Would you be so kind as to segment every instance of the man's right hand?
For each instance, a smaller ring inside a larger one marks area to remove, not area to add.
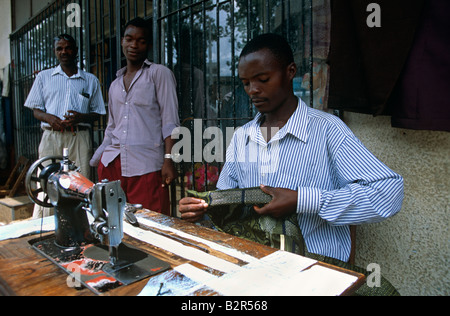
[[[187,197],[180,200],[179,205],[179,210],[181,214],[182,219],[192,223],[201,220],[206,212],[208,205],[204,200],[199,199],[191,197]]]
[[[58,131],[62,131],[65,127],[65,126],[62,120],[58,117],[51,114],[49,114],[39,109],[33,109],[33,111],[34,117],[40,121],[48,123],[52,129]]]

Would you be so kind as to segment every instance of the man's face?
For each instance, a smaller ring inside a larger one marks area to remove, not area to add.
[[[296,72],[296,65],[293,63],[288,66],[283,66],[268,49],[264,49],[244,56],[240,59],[238,68],[239,76],[244,86],[244,89],[251,99],[253,104],[260,113],[269,113],[278,109],[287,99],[292,93],[292,81]]]
[[[137,27],[130,25],[125,31],[124,36],[122,40],[122,49],[125,56],[129,61],[136,62],[140,62],[144,61],[147,57],[149,49],[151,48],[151,44],[149,40],[150,36],[144,28]]]
[[[76,45],[75,45],[64,39],[60,39],[59,41],[55,42],[55,53],[56,57],[62,66],[63,65],[73,66],[76,62],[77,53],[78,49],[77,49]]]

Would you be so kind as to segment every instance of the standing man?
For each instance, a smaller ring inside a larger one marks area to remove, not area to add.
[[[170,208],[168,186],[176,177],[176,170],[170,155],[173,144],[171,137],[172,131],[179,126],[178,107],[175,78],[172,72],[164,66],[152,63],[146,58],[151,47],[151,29],[146,21],[140,18],[136,18],[126,24],[122,40],[122,48],[128,64],[117,72],[117,78],[111,85],[109,92],[108,125],[105,131],[105,137],[103,142],[92,158],[91,165],[98,166],[99,179],[120,180],[128,202],[142,204],[144,208],[165,214],[170,216]]]
[[[89,160],[92,155],[92,142],[89,130],[92,123],[98,120],[99,116],[106,114],[105,106],[98,79],[93,75],[78,68],[77,63],[78,48],[74,38],[67,34],[62,34],[54,38],[54,52],[60,64],[55,68],[41,71],[36,78],[24,106],[33,110],[34,117],[41,121],[41,127],[44,131],[39,147],[39,159],[48,156],[62,155],[64,147],[69,149],[69,159],[75,163],[85,177],[90,178],[90,171]],[[50,215],[50,211],[40,207],[36,207],[33,216],[37,217]]]

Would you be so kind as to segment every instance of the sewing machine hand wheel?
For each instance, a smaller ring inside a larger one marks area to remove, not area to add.
[[[35,162],[31,166],[28,171],[25,178],[25,185],[26,191],[32,201],[39,205],[43,207],[54,207],[50,202],[49,197],[46,191],[48,177],[53,173],[59,171],[61,167],[62,156],[49,156],[40,159]]]

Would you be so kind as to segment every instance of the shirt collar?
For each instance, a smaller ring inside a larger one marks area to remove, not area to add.
[[[128,66],[126,66],[122,68],[117,71],[116,76],[117,77],[123,76],[125,74],[127,67]],[[151,67],[149,66],[153,63],[151,62],[147,59],[145,59],[143,65],[142,64],[142,69],[146,67]]]
[[[63,71],[61,65],[57,65],[59,66],[55,67],[53,73],[52,71],[52,76],[57,75],[61,75],[65,76],[69,78],[66,73]],[[82,71],[79,67],[78,70],[77,74],[76,74],[71,77],[70,78],[75,79],[75,78],[79,78],[86,79],[85,76],[84,71]]]
[[[308,108],[306,104],[299,98],[299,102],[297,108],[291,116],[288,121],[278,132],[270,141],[271,142],[283,139],[288,133],[295,137],[304,142],[306,142],[308,137],[307,131],[308,119]],[[248,137],[253,141],[261,144],[265,144],[265,141],[262,135],[260,127],[262,116],[259,112],[251,123],[249,127]]]

